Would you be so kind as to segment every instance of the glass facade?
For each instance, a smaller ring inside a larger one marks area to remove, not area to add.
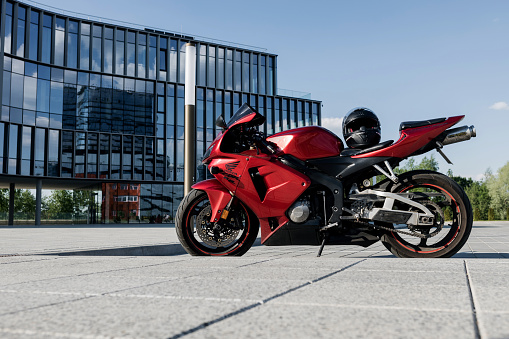
[[[185,43],[192,41],[197,45],[196,72],[197,165],[196,180],[203,180],[208,174],[200,162],[203,153],[218,132],[214,123],[219,114],[227,119],[246,101],[267,118],[265,133],[272,134],[290,128],[320,123],[320,102],[276,95],[277,77],[276,56],[268,53],[197,41],[190,37],[148,30],[140,30],[65,16],[16,2],[3,0],[0,19],[2,51],[0,135],[0,181],[5,184],[19,177],[39,177],[45,179],[65,178],[62,184],[79,181],[102,192],[101,221],[108,222],[145,219],[168,220],[173,216],[183,195],[184,159],[184,97]]]

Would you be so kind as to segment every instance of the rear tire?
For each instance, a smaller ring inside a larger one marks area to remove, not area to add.
[[[192,189],[189,193],[182,201],[177,211],[175,219],[175,226],[180,243],[189,254],[197,256],[240,256],[246,253],[253,244],[257,237],[259,228],[259,222],[255,215],[241,202],[237,200],[232,204],[227,221],[223,229],[219,232],[214,232],[213,228],[214,224],[210,222],[211,211],[209,198],[206,192]]]
[[[384,234],[381,239],[382,242],[389,251],[395,255],[402,258],[429,258],[450,257],[458,252],[465,244],[470,234],[472,228],[473,218],[471,205],[467,195],[459,185],[450,178],[440,173],[428,171],[415,171],[399,176],[400,182],[392,186],[389,190],[393,193],[400,193],[418,190],[435,191],[443,194],[443,198],[434,198],[436,205],[441,207],[443,211],[449,207],[452,216],[452,220],[449,225],[445,225],[442,229],[436,236],[429,238],[424,241],[416,237],[406,236],[396,232],[389,232]],[[384,226],[394,228],[393,224],[383,224]],[[421,233],[425,234],[430,230],[421,230]]]

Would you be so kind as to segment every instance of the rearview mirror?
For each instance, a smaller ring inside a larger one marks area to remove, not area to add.
[[[221,114],[216,120],[215,125],[218,127],[223,128],[221,129],[225,130],[227,129],[227,125],[225,121],[223,116]]]

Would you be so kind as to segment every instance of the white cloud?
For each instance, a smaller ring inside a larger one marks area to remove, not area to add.
[[[323,117],[321,120],[322,124],[321,124],[324,128],[328,129],[333,132],[340,136],[342,135],[342,127],[343,117],[339,118],[327,118]]]
[[[495,110],[509,110],[509,106],[506,102],[500,101],[502,102],[497,102],[495,103],[491,106],[488,108]]]

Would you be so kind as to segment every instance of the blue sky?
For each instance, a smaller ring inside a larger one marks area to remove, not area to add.
[[[195,1],[116,0],[98,1],[38,0],[43,4],[64,9],[198,36],[202,36],[262,47],[278,55],[278,87],[312,93],[312,98],[323,101],[322,114],[325,126],[340,133],[339,121],[352,107],[365,106],[375,111],[382,123],[382,139],[398,139],[399,122],[407,120],[422,120],[444,116],[467,115],[460,125],[475,125],[478,137],[469,141],[445,147],[444,151],[455,164],[449,167],[434,150],[442,172],[451,168],[455,174],[479,179],[489,166],[494,172],[509,160],[509,46],[509,1],[313,1]]]

